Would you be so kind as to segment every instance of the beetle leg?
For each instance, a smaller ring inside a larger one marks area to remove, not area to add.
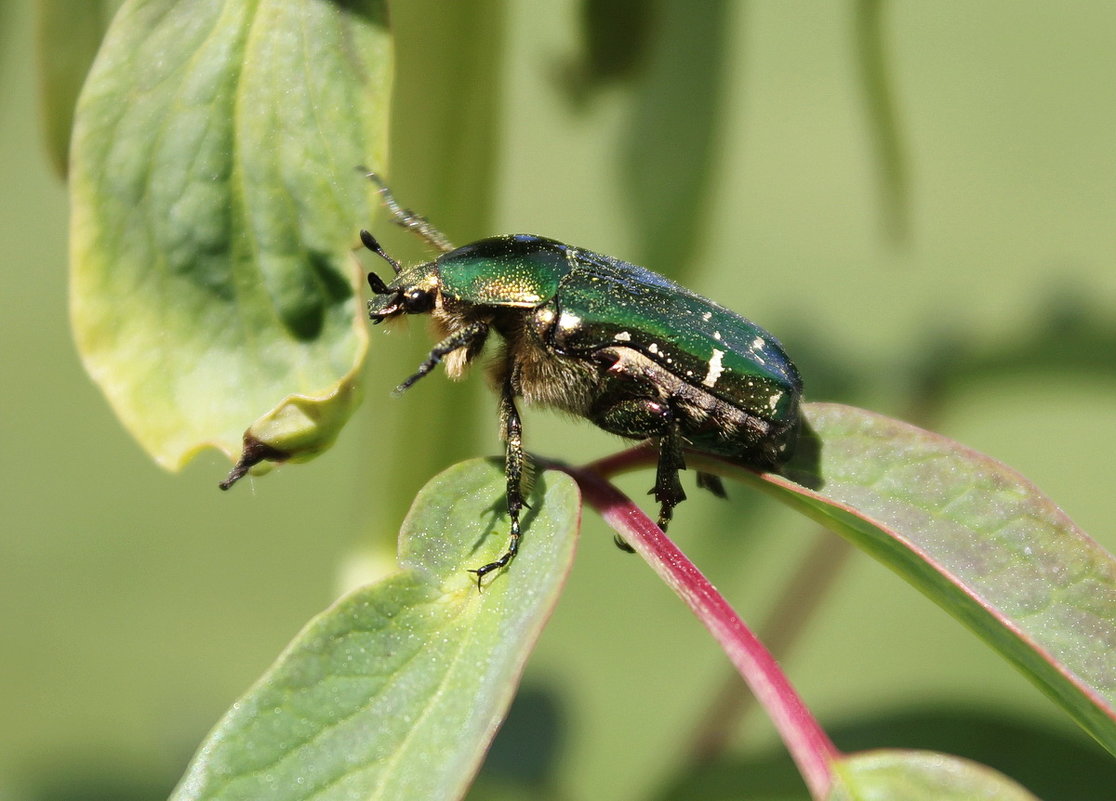
[[[464,326],[456,332],[440,342],[431,350],[426,360],[420,364],[416,372],[395,388],[394,394],[401,394],[426,375],[430,373],[445,356],[463,347],[475,350],[482,345],[489,331],[489,325],[481,320]]]
[[[699,488],[707,490],[717,497],[723,499],[728,497],[720,477],[714,474],[701,471],[696,471],[696,483]]]
[[[682,438],[676,416],[669,402],[658,398],[638,397],[612,400],[591,411],[590,417],[597,425],[613,433],[632,438],[652,437],[658,439],[660,450],[655,483],[650,492],[660,504],[659,527],[665,531],[672,516],[672,509],[687,498],[677,473],[686,467],[682,452]],[[616,543],[624,550],[627,544]]]
[[[660,504],[660,512],[658,522],[659,528],[665,532],[673,514],[673,508],[687,498],[679,479],[678,471],[686,468],[682,452],[682,439],[672,415],[669,430],[659,438],[659,458],[657,467],[655,484],[650,492]]]
[[[507,508],[510,521],[510,534],[507,549],[504,554],[494,561],[469,571],[476,574],[479,588],[484,575],[507,566],[516,556],[521,538],[520,513],[525,506],[522,484],[526,473],[530,470],[529,459],[522,446],[522,424],[514,400],[514,389],[510,374],[504,381],[500,399],[500,414],[502,433],[506,446],[505,467]]]
[[[368,172],[367,177],[378,186],[381,197],[385,206],[391,214],[394,223],[413,232],[437,249],[444,253],[454,249],[449,240],[424,217],[400,205],[379,174]]]
[[[624,539],[618,534],[614,534],[613,538],[615,546],[626,553],[635,553],[634,548]]]

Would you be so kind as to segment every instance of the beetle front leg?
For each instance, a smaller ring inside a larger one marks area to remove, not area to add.
[[[444,357],[464,346],[474,353],[483,345],[489,330],[489,324],[479,320],[463,327],[436,345],[430,352],[427,359],[421,363],[416,372],[395,388],[394,393],[398,395],[403,393],[419,380],[428,374],[441,362]]]
[[[523,495],[523,479],[530,468],[527,455],[523,448],[521,420],[514,402],[514,390],[510,376],[504,381],[500,399],[500,414],[502,434],[506,444],[505,461],[506,491],[506,501],[510,524],[510,534],[507,549],[503,555],[494,561],[469,571],[476,574],[479,588],[484,575],[507,566],[517,555],[521,538],[520,513],[525,506]]]

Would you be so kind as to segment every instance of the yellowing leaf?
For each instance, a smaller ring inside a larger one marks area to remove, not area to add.
[[[77,108],[71,171],[71,310],[76,339],[85,365],[125,425],[162,466],[177,470],[200,449],[213,446],[235,456],[245,430],[262,417],[254,432],[276,438],[267,444],[289,457],[304,458],[326,448],[354,407],[353,382],[367,345],[357,301],[358,268],[350,252],[375,206],[373,192],[354,167],[384,164],[392,54],[383,0],[341,4],[292,0],[128,0],[113,20]],[[298,426],[289,426],[292,407],[302,412]]]

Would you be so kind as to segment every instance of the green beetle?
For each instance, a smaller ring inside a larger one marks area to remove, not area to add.
[[[660,505],[659,524],[665,531],[674,507],[686,498],[678,477],[685,446],[755,469],[776,469],[791,457],[800,427],[801,378],[779,342],[765,330],[733,312],[645,268],[536,235],[500,235],[455,248],[423,218],[399,206],[385,185],[373,174],[395,222],[419,234],[442,253],[436,259],[404,270],[367,231],[361,231],[362,243],[392,265],[396,278],[387,284],[374,272],[367,277],[375,296],[367,305],[374,324],[406,314],[430,314],[442,338],[417,370],[396,389],[403,392],[444,361],[448,375],[456,379],[477,356],[494,330],[503,341],[503,352],[491,365],[490,378],[499,395],[499,415],[506,447],[506,497],[511,526],[508,548],[500,558],[473,570],[479,578],[512,562],[520,542],[521,482],[527,466],[516,399],[570,412],[624,438],[656,440],[660,454],[652,493]],[[718,479],[699,473],[699,484],[723,495]]]

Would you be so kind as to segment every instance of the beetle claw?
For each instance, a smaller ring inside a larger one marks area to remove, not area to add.
[[[614,534],[613,540],[616,547],[621,550],[628,553],[635,553],[635,549],[624,539],[619,534]]]

